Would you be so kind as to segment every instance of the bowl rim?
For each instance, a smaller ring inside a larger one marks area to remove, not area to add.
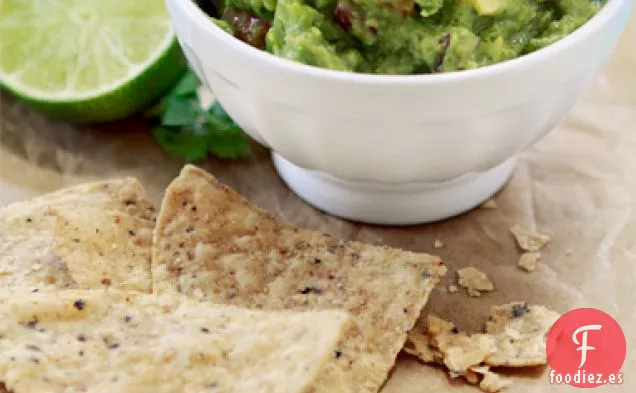
[[[608,0],[599,12],[578,29],[560,40],[536,51],[510,60],[474,69],[431,74],[385,75],[333,70],[305,64],[286,59],[256,48],[237,39],[209,20],[209,16],[192,0],[166,0],[174,3],[188,14],[191,20],[195,23],[207,34],[212,35],[226,45],[233,45],[247,56],[254,57],[253,61],[264,62],[269,66],[279,68],[286,72],[314,78],[325,81],[337,81],[349,83],[368,85],[392,86],[401,85],[432,85],[481,79],[510,72],[520,72],[534,68],[537,64],[545,61],[551,57],[565,51],[568,47],[586,40],[604,26],[612,21],[624,6],[630,4],[634,0]]]

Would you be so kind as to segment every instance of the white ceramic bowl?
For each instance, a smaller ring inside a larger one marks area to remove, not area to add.
[[[632,0],[612,0],[588,23],[566,38],[546,48],[514,60],[475,70],[442,74],[402,76],[367,75],[326,70],[289,61],[256,49],[232,37],[213,24],[192,0],[166,0],[179,40],[192,68],[214,93],[227,111],[249,135],[273,151],[274,164],[284,181],[306,201],[327,212],[344,218],[376,224],[408,224],[435,221],[461,213],[478,205],[496,192],[506,183],[514,168],[515,156],[549,132],[573,106],[601,66],[608,60],[630,14]]]

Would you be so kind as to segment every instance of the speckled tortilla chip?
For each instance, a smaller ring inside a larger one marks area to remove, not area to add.
[[[344,330],[352,319],[343,311],[296,312],[248,310],[199,302],[183,296],[160,296],[96,290],[66,290],[56,293],[42,293],[0,298],[0,378],[13,393],[61,393],[65,392],[122,393],[224,392],[229,393],[278,392],[295,393],[311,392],[315,378],[333,359]]]
[[[0,209],[0,290],[39,291],[48,289],[113,287],[147,292],[151,291],[150,256],[150,247],[156,212],[139,181],[128,178],[124,179],[82,185],[62,190],[27,201],[12,204]]]
[[[66,188],[34,198],[28,201],[14,203],[2,208],[3,213],[12,214],[21,214],[25,209],[25,205],[33,207],[40,206],[87,206],[126,213],[132,216],[154,221],[156,217],[156,210],[153,203],[148,197],[144,188],[136,178],[127,178],[82,184]]]
[[[437,257],[354,242],[342,242],[318,232],[290,227],[259,209],[203,171],[187,165],[176,180],[168,187],[160,212],[153,244],[153,278],[155,292],[177,291],[217,303],[238,305],[250,308],[311,310],[316,309],[341,309],[349,311],[354,317],[358,331],[352,329],[338,354],[338,362],[326,371],[315,392],[343,391],[376,392],[385,380],[406,340],[406,335],[416,322],[431,290],[446,270]]]
[[[417,357],[425,363],[445,364],[452,376],[463,376],[472,382],[476,377],[475,372],[484,375],[485,384],[489,392],[501,384],[505,386],[507,382],[480,370],[485,370],[489,367],[525,367],[547,364],[546,351],[546,335],[560,315],[544,307],[520,302],[514,302],[504,305],[491,307],[490,318],[485,326],[484,333],[470,333],[461,331],[451,322],[446,321],[434,315],[427,315],[425,327],[418,327],[410,332],[404,352]]]
[[[497,350],[486,359],[487,365],[496,366],[521,367],[542,365],[547,363],[546,352],[546,337],[552,326],[561,315],[544,307],[520,302],[515,302],[505,305],[492,307],[490,311],[490,318],[485,327],[486,333],[496,336]]]

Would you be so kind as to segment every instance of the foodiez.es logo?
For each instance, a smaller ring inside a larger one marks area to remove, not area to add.
[[[567,384],[575,387],[590,388],[605,385],[623,384],[623,375],[620,371],[626,356],[626,342],[624,334],[619,324],[608,314],[599,310],[590,308],[574,309],[565,314],[554,323],[547,337],[546,349],[548,362],[551,369],[549,377],[552,384]]]

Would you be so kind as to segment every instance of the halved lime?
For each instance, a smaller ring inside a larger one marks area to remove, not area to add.
[[[50,115],[77,122],[97,122],[114,120],[128,116],[146,107],[174,83],[185,67],[185,61],[175,38],[171,22],[162,0],[0,0],[0,85],[24,100]]]

